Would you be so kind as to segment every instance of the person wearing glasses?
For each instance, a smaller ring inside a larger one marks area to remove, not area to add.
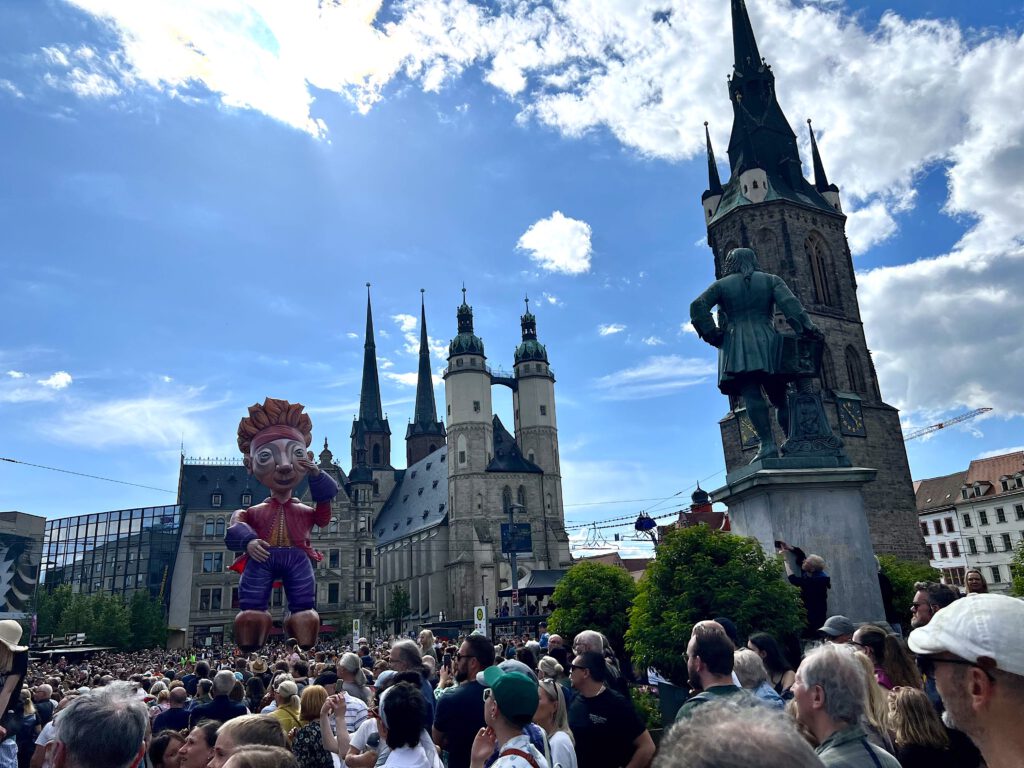
[[[918,655],[918,662],[924,672],[933,678],[946,709],[946,724],[961,730],[974,741],[989,768],[1007,768],[1021,765],[1021,757],[1024,753],[1024,729],[1020,729],[1020,713],[1024,707],[1024,645],[1020,642],[1024,634],[1024,602],[1008,596],[993,594],[979,594],[965,600],[959,600],[945,608],[926,625],[914,630],[909,637],[910,649]]]
[[[429,673],[423,663],[422,655],[420,647],[416,642],[410,639],[396,641],[391,647],[389,653],[389,666],[392,671],[399,672],[414,672],[420,675],[420,688],[426,704],[427,710],[425,727],[429,730],[433,723],[435,698],[429,680]]]
[[[578,765],[588,768],[643,768],[649,765],[655,753],[655,746],[648,731],[629,700],[608,687],[609,671],[602,652],[588,651],[575,656],[570,667],[570,679],[578,694],[569,706],[569,726],[575,736]]]
[[[810,651],[799,666],[793,688],[796,718],[813,736],[818,743],[815,750],[823,764],[829,768],[901,768],[896,758],[871,742],[861,723],[864,714],[867,691],[865,676],[850,647],[827,644]]]
[[[478,731],[471,749],[471,768],[484,768],[497,747],[498,759],[490,765],[494,768],[549,768],[549,763],[533,744],[524,730],[531,721],[539,704],[537,683],[524,673],[516,671],[506,671],[497,667],[490,667],[482,672],[486,688],[483,693],[484,711],[486,726]]]
[[[482,635],[470,635],[461,645],[452,660],[456,687],[437,700],[437,709],[432,731],[433,740],[438,747],[448,752],[448,768],[468,768],[470,764],[470,752],[478,731],[485,726],[483,694],[484,685],[477,681],[477,675],[493,665],[494,657],[494,647],[488,638]]]
[[[932,582],[918,582],[914,584],[915,593],[911,608],[911,628],[915,629],[925,626],[930,622],[937,612],[953,603],[958,597],[955,591],[949,587],[940,583]],[[925,672],[924,677],[925,690],[937,711],[941,714],[945,707],[936,688],[934,678]]]

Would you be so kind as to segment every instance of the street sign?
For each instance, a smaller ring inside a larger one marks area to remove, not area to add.
[[[485,606],[476,606],[474,609],[474,632],[487,636],[487,612]]]
[[[353,619],[352,624],[352,628],[353,638],[352,647],[356,648],[358,643],[358,639],[361,634],[361,624],[360,619]]]
[[[503,554],[518,553],[532,553],[532,535],[530,523],[501,523],[501,550]]]

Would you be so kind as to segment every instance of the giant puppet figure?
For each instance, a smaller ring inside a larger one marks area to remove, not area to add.
[[[318,468],[307,449],[312,439],[312,424],[302,405],[267,397],[263,405],[249,406],[249,415],[241,420],[238,429],[238,446],[244,456],[244,466],[272,493],[264,502],[233,513],[224,543],[230,550],[241,553],[231,568],[241,572],[239,587],[239,612],[234,621],[235,641],[245,651],[255,650],[265,643],[272,626],[272,617],[267,609],[274,582],[283,582],[289,613],[284,629],[304,647],[315,645],[321,622],[315,608],[316,588],[312,563],[322,561],[322,555],[311,547],[310,536],[313,525],[324,527],[330,522],[332,500],[339,491],[337,483]],[[307,475],[314,509],[302,503],[291,494]]]

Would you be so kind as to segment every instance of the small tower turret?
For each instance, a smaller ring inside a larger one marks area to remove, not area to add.
[[[525,458],[541,467],[547,475],[560,476],[554,389],[555,377],[549,365],[546,347],[538,341],[535,316],[529,311],[529,298],[525,298],[526,309],[521,318],[522,341],[515,351],[514,364],[517,387],[513,393],[516,439]]]
[[[833,183],[829,183],[823,166],[812,125],[812,121],[808,117],[807,121],[812,153],[812,161],[814,176],[814,185],[817,190],[833,207],[838,212],[842,212],[838,186]]]
[[[705,120],[706,147],[709,178],[709,186],[702,196],[702,202],[706,223],[710,222],[722,198],[723,190],[713,150],[709,132],[709,124]]]
[[[444,374],[449,446],[449,477],[461,472],[482,472],[490,461],[492,450],[492,423],[491,374],[486,365],[483,340],[475,335],[473,328],[473,309],[466,301],[466,289],[463,287],[463,302],[457,309],[458,333],[449,344],[448,366]]]

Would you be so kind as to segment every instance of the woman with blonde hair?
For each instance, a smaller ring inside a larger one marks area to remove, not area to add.
[[[887,726],[892,735],[896,750],[896,756],[903,768],[953,768],[960,764],[950,749],[950,739],[945,727],[926,694],[917,688],[902,687],[895,689],[889,694],[886,717]]]
[[[857,651],[852,654],[861,667],[864,678],[865,694],[863,724],[864,730],[870,742],[892,754],[896,753],[886,727],[886,715],[888,708],[885,690],[877,684],[874,672],[874,664],[866,654]]]
[[[330,752],[325,749],[322,740],[320,714],[328,697],[326,689],[318,685],[309,685],[303,691],[300,698],[300,719],[303,725],[291,734],[292,749],[300,768],[333,768],[333,759]]]
[[[568,724],[567,709],[563,687],[550,677],[539,680],[538,705],[532,722],[542,728],[547,736],[551,758],[551,768],[577,768],[577,760],[574,747],[574,738]]]
[[[965,579],[965,592],[967,595],[976,594],[984,594],[988,592],[988,586],[984,576],[978,568],[970,568],[966,570]]]
[[[418,643],[423,657],[431,656],[436,663],[438,659],[437,653],[434,647],[435,639],[432,631],[428,629],[423,629],[418,636]]]

